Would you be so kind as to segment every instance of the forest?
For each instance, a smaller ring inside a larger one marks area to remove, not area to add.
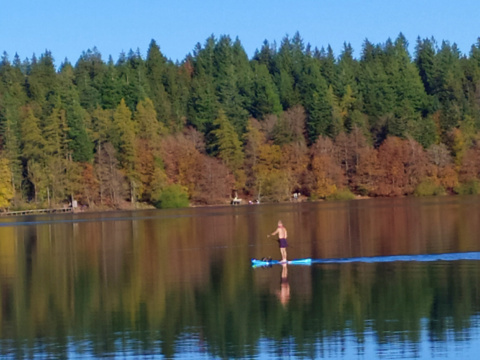
[[[182,62],[169,60],[153,39],[144,58],[138,49],[105,61],[97,48],[84,51],[74,65],[66,59],[57,67],[51,51],[22,60],[17,53],[12,59],[5,51],[0,61],[0,210],[64,206],[75,202],[88,209],[128,209],[154,206],[161,208],[195,205],[228,204],[234,190],[245,201],[277,202],[291,200],[294,194],[301,194],[302,199],[345,199],[357,197],[459,194],[477,194],[480,189],[480,38],[467,54],[462,54],[455,43],[418,38],[411,56],[406,38],[401,34],[378,45],[365,40],[358,58],[348,42],[337,57],[329,47],[319,49],[307,44],[297,32],[293,37],[285,36],[279,45],[265,41],[250,59],[238,38],[234,40],[227,35],[209,37],[203,44],[198,43]]]

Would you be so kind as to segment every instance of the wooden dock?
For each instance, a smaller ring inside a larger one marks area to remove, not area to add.
[[[30,215],[43,214],[64,213],[70,213],[74,210],[70,207],[66,207],[64,208],[58,208],[42,209],[26,210],[14,211],[0,212],[0,216],[15,216]]]

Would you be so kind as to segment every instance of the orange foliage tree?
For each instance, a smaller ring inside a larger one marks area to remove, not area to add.
[[[472,146],[463,153],[461,164],[459,170],[459,180],[464,183],[466,182],[478,180],[480,176],[480,143],[476,140]]]
[[[78,199],[82,204],[87,204],[89,208],[94,208],[97,203],[100,203],[100,186],[99,181],[95,173],[95,170],[92,164],[88,163],[83,163],[83,167],[81,176],[82,180],[83,188],[79,195]]]
[[[215,159],[201,153],[196,147],[194,142],[183,134],[174,134],[166,137],[162,139],[161,148],[161,156],[163,160],[165,168],[165,172],[169,183],[175,183],[184,186],[187,190],[191,201],[195,203],[206,204],[224,203],[228,201],[230,192],[234,185],[234,178],[232,174],[224,164],[219,159]]]
[[[378,161],[379,169],[376,181],[376,195],[385,196],[397,196],[405,194],[408,183],[408,178],[406,170],[407,156],[406,148],[403,140],[397,137],[388,137],[380,146],[378,149]]]
[[[336,162],[334,151],[334,144],[330,138],[323,137],[319,137],[310,150],[311,158],[310,169],[310,173],[307,181],[307,185],[310,189],[310,193],[313,197],[324,198],[334,194],[340,189],[345,187],[346,183],[345,173],[340,165]]]
[[[411,194],[415,188],[427,175],[427,157],[422,147],[415,141],[411,139],[403,140],[397,137],[388,137],[381,145],[378,149],[378,162],[379,168],[376,187],[376,195],[385,196],[397,196]]]
[[[444,143],[431,145],[426,151],[428,162],[427,176],[432,182],[441,186],[445,189],[451,191],[458,185],[458,175],[450,152]]]

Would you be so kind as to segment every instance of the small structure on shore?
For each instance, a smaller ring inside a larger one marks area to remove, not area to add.
[[[242,200],[243,199],[238,198],[238,194],[237,190],[232,190],[231,199],[230,205],[240,205]]]

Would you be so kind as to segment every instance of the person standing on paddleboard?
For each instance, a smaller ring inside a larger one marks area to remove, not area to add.
[[[286,249],[288,245],[287,240],[287,230],[283,225],[281,221],[279,219],[277,229],[271,234],[266,236],[269,237],[278,234],[279,239],[278,240],[281,254],[282,258],[281,262],[287,262],[287,251]]]

